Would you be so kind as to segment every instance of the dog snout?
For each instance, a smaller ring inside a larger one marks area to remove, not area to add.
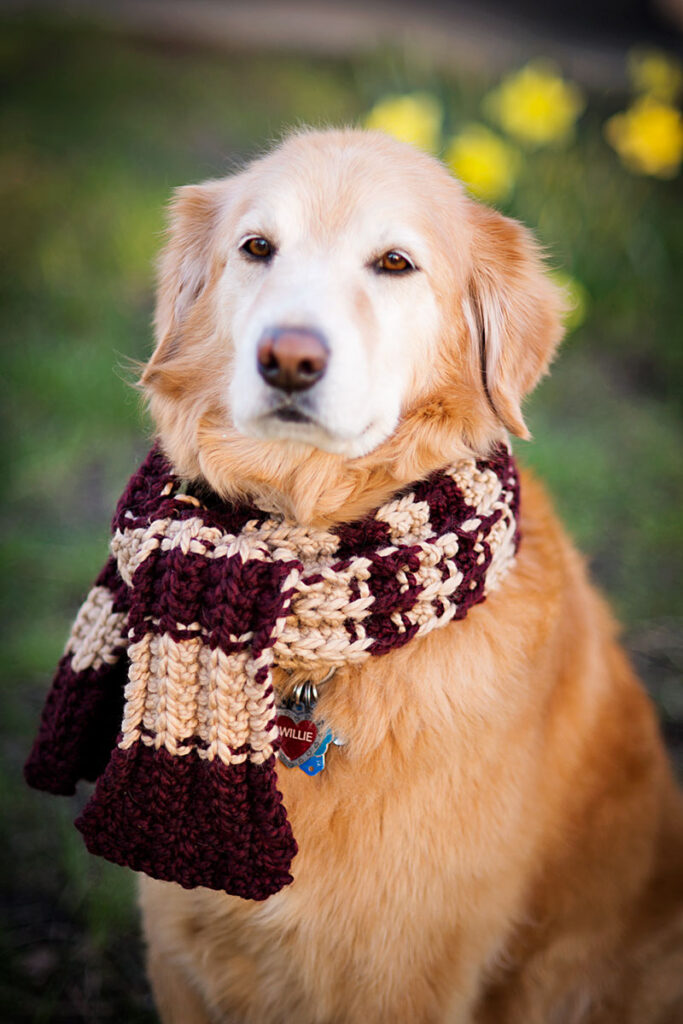
[[[257,351],[258,370],[263,379],[271,386],[286,392],[302,391],[308,389],[324,375],[329,357],[329,347],[323,335],[317,331],[307,328],[286,327],[269,329],[264,332],[258,344]]]

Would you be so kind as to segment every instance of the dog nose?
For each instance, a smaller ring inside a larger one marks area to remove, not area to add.
[[[288,327],[267,329],[259,341],[257,349],[257,358],[258,370],[263,379],[271,386],[287,392],[294,392],[308,389],[322,377],[327,367],[329,348],[323,335],[313,329]]]

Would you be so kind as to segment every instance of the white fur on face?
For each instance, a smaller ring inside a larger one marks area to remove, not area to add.
[[[235,224],[223,253],[227,258],[217,297],[223,329],[233,341],[234,363],[226,401],[237,429],[245,435],[263,439],[288,439],[354,458],[370,451],[394,431],[411,382],[417,376],[424,380],[429,370],[420,361],[431,363],[439,325],[439,310],[429,279],[431,255],[425,237],[402,211],[401,200],[388,201],[380,186],[345,204],[330,184],[315,194],[299,180],[280,180],[269,191],[268,201],[256,199]],[[309,328],[323,334],[329,347],[329,361],[324,376],[309,389],[288,395],[264,382],[257,369],[257,345],[265,330],[285,327]],[[373,264],[391,249],[406,255],[418,269],[405,273],[378,273]],[[248,258],[239,247],[250,236],[265,236],[277,249],[270,261]],[[286,405],[310,417],[310,423],[282,421],[275,412]]]

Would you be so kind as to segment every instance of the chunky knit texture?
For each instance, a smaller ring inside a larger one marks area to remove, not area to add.
[[[502,447],[487,461],[467,459],[412,486],[363,519],[329,530],[301,526],[260,510],[186,492],[156,445],[130,482],[116,509],[109,559],[77,616],[43,713],[39,734],[25,769],[29,784],[56,793],[73,793],[78,779],[98,780],[93,795],[77,823],[91,852],[185,887],[205,886],[252,899],[263,899],[287,885],[296,846],[276,782],[275,757],[278,741],[271,669],[329,668],[387,653],[465,614],[495,588],[512,564],[518,544],[518,480],[512,455]]]

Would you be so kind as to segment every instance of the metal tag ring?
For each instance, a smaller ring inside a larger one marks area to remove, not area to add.
[[[314,706],[318,700],[318,689],[316,684],[311,680],[305,680],[295,685],[293,689],[292,694],[295,703],[302,703],[309,707]],[[332,667],[318,684],[321,685],[329,680],[335,673],[337,667]]]

